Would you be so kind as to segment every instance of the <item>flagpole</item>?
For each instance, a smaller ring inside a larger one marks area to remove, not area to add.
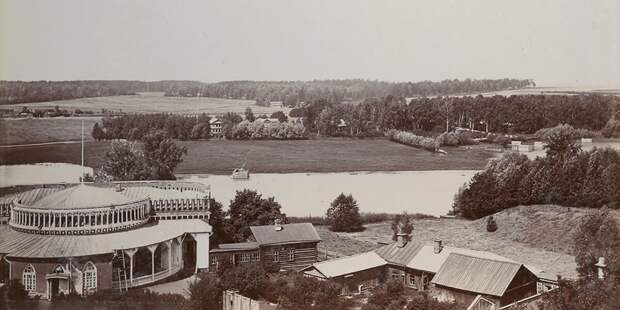
[[[82,175],[84,175],[84,121],[82,118],[81,126],[82,124],[81,133],[81,165]],[[82,184],[83,182],[83,178],[84,177],[80,178]]]

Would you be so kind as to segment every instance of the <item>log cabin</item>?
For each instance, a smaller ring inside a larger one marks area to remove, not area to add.
[[[218,248],[210,250],[211,268],[212,272],[216,270],[225,263],[234,265],[247,264],[266,263],[273,264],[281,270],[292,270],[296,271],[313,264],[318,261],[318,244],[321,240],[317,232],[312,224],[308,223],[282,224],[277,223],[273,225],[253,226],[250,227],[251,235],[246,242],[222,244]]]

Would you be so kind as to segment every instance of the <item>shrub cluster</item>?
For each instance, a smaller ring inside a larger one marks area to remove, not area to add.
[[[489,133],[486,138],[486,142],[495,144],[504,145],[508,144],[512,141],[511,140],[510,138],[506,136],[501,134]]]
[[[472,145],[477,143],[473,138],[472,134],[467,132],[462,131],[460,132],[447,132],[443,133],[436,138],[436,143],[441,146],[453,146],[468,145]]]
[[[503,159],[491,161],[484,171],[477,173],[467,185],[459,191],[455,198],[453,206],[455,213],[470,219],[476,219],[495,213],[504,209],[520,205],[541,204],[556,204],[572,207],[580,207],[599,208],[606,205],[612,208],[620,208],[620,153],[610,148],[582,151],[563,156],[547,157],[530,160],[525,155],[512,153],[504,155]]]
[[[596,136],[596,133],[586,129],[579,128],[575,128],[568,124],[560,124],[556,126],[548,128],[543,128],[539,130],[535,133],[535,137],[539,139],[547,139],[555,135],[559,135],[568,136],[572,138],[572,139],[589,138]]]
[[[386,136],[391,140],[400,143],[411,146],[424,149],[435,152],[438,148],[438,144],[436,140],[428,137],[418,136],[412,133],[404,131],[392,130],[386,131]]]
[[[246,120],[241,122],[233,127],[231,133],[230,138],[238,140],[256,140],[271,139],[282,140],[303,139],[307,139],[308,135],[303,124],[283,123],[279,122],[266,124],[258,121],[250,122]]]
[[[620,120],[616,119],[611,119],[602,130],[601,133],[604,137],[611,138],[620,138]]]

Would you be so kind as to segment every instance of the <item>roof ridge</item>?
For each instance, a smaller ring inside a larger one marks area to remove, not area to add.
[[[451,255],[458,255],[467,257],[472,258],[480,259],[484,260],[497,262],[504,263],[508,263],[516,265],[520,265],[522,266],[525,264],[506,258],[508,260],[499,260],[501,259],[483,257],[472,255],[465,254],[463,253],[452,252],[448,254]],[[489,252],[490,253],[494,254],[495,253]]]

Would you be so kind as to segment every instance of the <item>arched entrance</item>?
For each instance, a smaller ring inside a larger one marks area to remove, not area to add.
[[[47,297],[51,300],[61,294],[65,295],[70,293],[70,285],[69,281],[70,275],[65,269],[65,267],[60,264],[55,266],[51,273],[46,274],[47,290]]]

